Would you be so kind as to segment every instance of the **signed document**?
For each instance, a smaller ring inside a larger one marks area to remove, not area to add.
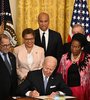
[[[65,100],[65,96],[58,96],[57,98],[57,96],[53,98],[51,98],[48,96],[40,96],[37,98],[45,100]]]
[[[47,100],[54,100],[54,98],[50,98],[47,96],[40,96],[36,98]],[[63,96],[65,97],[60,96],[60,99],[63,100],[68,99],[72,99],[76,97],[70,96]]]
[[[55,99],[48,97],[50,96],[41,96],[37,97],[38,99],[47,100],[53,100]]]

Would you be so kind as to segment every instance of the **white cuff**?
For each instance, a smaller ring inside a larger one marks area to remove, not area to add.
[[[61,91],[57,91],[59,92],[59,95],[63,95],[64,96],[66,94]]]
[[[29,95],[31,91],[27,91],[29,92],[25,92],[27,93],[24,95],[29,96],[31,95]]]

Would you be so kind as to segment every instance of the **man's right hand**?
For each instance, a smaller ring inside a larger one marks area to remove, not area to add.
[[[40,94],[38,91],[34,90],[35,91],[31,91],[29,94],[29,96],[33,97],[37,97],[41,95]]]

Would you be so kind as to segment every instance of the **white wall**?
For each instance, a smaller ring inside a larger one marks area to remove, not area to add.
[[[12,16],[13,20],[14,27],[16,30],[16,0],[9,0],[11,9]]]

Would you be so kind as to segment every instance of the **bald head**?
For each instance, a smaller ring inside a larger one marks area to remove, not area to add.
[[[43,72],[45,76],[50,76],[53,72],[55,69],[57,65],[57,59],[55,57],[51,56],[47,56],[44,61],[43,66]]]
[[[55,57],[51,56],[47,56],[44,61],[44,63],[48,63],[47,62],[55,64],[56,67],[57,63],[57,59]]]
[[[47,13],[43,12],[41,12],[38,17],[38,21],[39,27],[42,31],[46,31],[48,29],[49,23],[49,15]]]
[[[38,20],[43,16],[48,17],[49,20],[49,15],[47,13],[43,12],[41,12],[38,16]]]

